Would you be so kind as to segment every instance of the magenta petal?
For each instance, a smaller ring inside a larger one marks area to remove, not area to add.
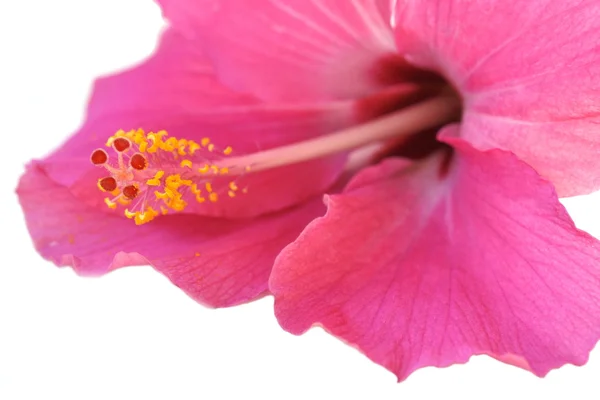
[[[42,166],[51,179],[70,188],[72,192],[90,204],[102,204],[104,195],[95,186],[102,171],[92,166],[88,158],[93,150],[104,145],[107,139],[116,131],[142,128],[148,131],[167,130],[172,136],[199,141],[205,136],[222,149],[232,145],[235,155],[259,151],[315,137],[352,124],[350,103],[343,102],[297,105],[265,104],[254,98],[231,91],[219,83],[210,65],[206,62],[197,43],[190,42],[174,31],[166,31],[154,56],[141,65],[117,75],[97,80],[91,99],[85,125],[59,149],[42,162]],[[213,203],[198,205],[185,211],[206,215],[234,217],[248,217],[288,207],[326,189],[338,176],[345,162],[345,155],[334,156],[261,173],[244,176],[238,181],[239,187],[248,187],[248,195]]]
[[[180,0],[159,0],[166,16],[175,28],[197,36],[197,41],[207,46],[207,54],[214,62],[218,73],[225,83],[236,89],[254,94],[265,100],[284,100],[288,101],[351,98],[369,93],[380,86],[372,69],[377,59],[396,52],[389,22],[390,9],[389,1],[377,0],[344,1],[334,0],[278,0],[274,1],[254,0],[208,0],[202,1]]]
[[[323,202],[319,199],[288,211],[261,218],[236,222],[197,216],[167,216],[142,226],[136,226],[129,220],[101,212],[84,204],[63,187],[51,181],[37,165],[33,163],[21,179],[18,192],[29,230],[38,251],[46,258],[61,266],[72,266],[80,275],[100,275],[124,266],[150,264],[197,301],[215,307],[229,306],[249,301],[267,291],[267,282],[275,257],[284,246],[293,241],[310,220],[324,213]]]
[[[600,169],[600,141],[597,133],[600,119],[600,43],[597,36],[600,29],[600,3],[596,1],[580,1],[574,2],[547,0],[523,1],[517,6],[512,2],[503,0],[434,2],[426,0],[399,0],[396,8],[397,40],[400,51],[417,64],[442,71],[463,94],[466,106],[461,135],[479,149],[499,148],[511,151],[534,167],[540,174],[553,182],[561,196],[589,193],[600,188],[600,178],[596,172]]]
[[[270,287],[276,298],[276,314],[282,327],[298,335],[317,323],[333,334],[356,346],[371,359],[392,371],[402,380],[416,369],[427,366],[446,366],[467,361],[473,354],[487,354],[528,369],[540,376],[567,363],[584,364],[600,335],[600,245],[597,240],[577,229],[560,203],[553,188],[528,166],[509,153],[498,150],[480,152],[458,139],[451,139],[456,149],[455,160],[444,178],[443,157],[438,155],[422,163],[407,167],[405,162],[392,159],[360,173],[342,195],[329,196],[326,216],[314,220],[294,243],[285,248],[277,259],[270,281]]]

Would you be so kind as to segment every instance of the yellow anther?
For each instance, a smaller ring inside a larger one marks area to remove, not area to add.
[[[155,218],[159,213],[151,207],[148,207],[143,211],[130,212],[128,209],[125,209],[124,214],[128,219],[134,219],[136,225],[141,225],[145,223],[149,222]]]
[[[229,171],[228,167],[222,167],[220,170],[220,174],[223,175],[225,175],[229,173]]]
[[[236,193],[234,191],[230,190],[228,192],[228,196],[232,198],[236,196]]]
[[[186,151],[187,141],[186,139],[180,139],[178,142],[178,154],[182,156],[183,156],[187,155]]]
[[[190,189],[194,195],[195,193],[196,195],[201,193],[201,191],[198,187],[196,183],[192,184]]]
[[[163,142],[161,147],[163,150],[170,151],[170,152],[176,150],[174,149],[178,148],[178,140],[174,137],[170,137],[164,142]]]
[[[168,208],[170,208],[176,211],[182,211],[187,206],[187,202],[182,199],[182,194],[177,190],[182,186],[192,186],[193,184],[191,180],[183,180],[179,174],[170,175],[165,179],[164,192],[155,191],[155,196],[157,200],[162,200]]]
[[[136,144],[146,141],[146,135],[143,129],[139,128],[133,135],[133,139]]]
[[[177,185],[177,184],[180,179],[180,175],[178,174],[171,174],[166,177],[166,181],[165,185],[168,187],[174,186]]]
[[[104,198],[104,201],[107,206],[111,209],[115,209],[117,206],[118,205],[109,198]]]
[[[180,176],[176,175],[169,175],[165,181],[165,186],[170,189],[176,189],[180,186],[179,181],[181,178]]]
[[[218,197],[217,193],[213,192],[209,194],[209,200],[212,202],[216,202],[218,201]]]
[[[135,217],[135,221],[136,225],[141,225],[145,223],[147,223],[153,220],[158,214],[155,210],[150,207],[148,207],[148,209],[144,212],[140,213]]]
[[[132,202],[130,200],[124,197],[119,197],[117,200],[119,204],[124,205],[128,205]]]
[[[152,214],[152,216],[153,218],[157,216],[158,215],[158,211],[151,207],[147,207],[145,211],[146,214]]]
[[[191,192],[195,195],[195,198],[197,202],[202,203],[206,200],[202,197],[202,193],[201,189],[198,188],[197,184],[192,184],[190,188]]]
[[[152,142],[151,146],[146,148],[146,152],[151,153],[155,153],[160,149],[159,142],[154,141],[150,140],[151,144]]]
[[[147,185],[152,186],[160,186],[161,184],[161,180],[160,180],[163,176],[165,172],[161,170],[157,171],[153,178],[147,180],[146,183]]]
[[[193,155],[197,150],[201,148],[201,146],[197,143],[194,141],[190,140],[189,142],[188,140],[188,150],[189,154]]]
[[[167,215],[169,211],[168,208],[165,207],[161,205],[160,207],[162,215]]]
[[[219,167],[218,167],[215,165],[211,165],[210,167],[212,172],[215,174],[219,174]]]
[[[165,186],[170,189],[177,189],[177,188],[182,185],[179,184],[180,176],[176,175],[168,175],[165,182]]]
[[[224,149],[223,154],[227,155],[231,154],[233,150],[232,147],[229,146]]]
[[[146,151],[149,153],[155,153],[160,149],[161,149],[163,144],[161,135],[153,133],[149,133],[147,136],[148,142],[149,140],[152,144]]]
[[[190,160],[186,159],[185,159],[181,161],[180,166],[183,167],[192,168],[192,162]]]
[[[212,150],[213,152],[215,147],[214,144],[213,145],[212,143],[207,146],[208,151],[212,152]]]
[[[153,179],[148,179],[146,182],[147,185],[152,186],[160,186],[161,184],[160,179],[152,178]]]
[[[208,138],[202,138],[201,141],[201,145],[204,147],[208,146],[209,142],[210,144],[210,139]]]
[[[170,137],[163,143],[167,143],[166,144],[173,147],[174,148],[178,148],[179,146],[179,139],[178,139],[174,137]]]
[[[199,172],[203,174],[208,173],[210,169],[210,165],[206,164],[203,167],[198,169],[198,173]]]
[[[141,153],[145,153],[147,151],[148,147],[148,142],[146,140],[139,142],[139,149]]]
[[[170,200],[166,205],[170,208],[176,211],[182,211],[187,206],[187,202],[181,199],[181,194],[177,193],[177,195]]]
[[[174,198],[178,193],[176,189],[175,190],[169,187],[164,187],[165,193],[168,197],[170,199]]]
[[[183,180],[179,174],[172,174],[174,175],[170,175],[166,178],[166,182],[165,184],[167,188],[171,189],[176,190],[181,186],[191,186],[193,182],[190,180]]]
[[[230,182],[229,183],[229,189],[233,191],[237,191],[238,189],[238,188],[237,184],[233,181],[232,181]]]
[[[165,192],[155,191],[154,193],[157,200],[165,200],[165,201],[169,199],[171,197]]]
[[[206,187],[207,192],[209,192],[209,193],[213,191],[212,186],[210,182],[206,182],[205,185],[205,189]]]

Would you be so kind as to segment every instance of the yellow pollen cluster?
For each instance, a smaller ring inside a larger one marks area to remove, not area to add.
[[[203,138],[200,144],[192,140],[182,139],[178,139],[174,137],[167,137],[168,133],[163,130],[155,133],[151,132],[147,133],[142,129],[128,131],[120,130],[108,139],[106,145],[110,147],[116,138],[124,137],[130,140],[138,146],[140,152],[152,154],[160,151],[165,152],[173,153],[180,156],[193,155],[202,148],[204,148],[211,152],[215,150],[214,145],[210,146],[210,138]],[[231,154],[231,148],[227,147],[222,153],[226,155]]]
[[[183,211],[187,205],[186,201],[182,199],[182,194],[179,190],[180,186],[185,186],[189,187],[193,184],[192,180],[186,179],[182,179],[179,174],[168,175],[165,180],[164,185],[164,192],[155,191],[155,196],[157,200],[162,200],[167,208],[177,211]]]
[[[124,213],[126,217],[135,221],[136,225],[141,225],[151,221],[156,217],[159,213],[150,206],[147,206],[143,211],[139,211],[131,212],[127,209],[125,209]]]
[[[165,172],[161,170],[160,170],[158,171],[157,171],[153,178],[147,180],[146,183],[147,185],[152,186],[160,186],[161,182],[161,178],[163,177]]]
[[[107,169],[111,175],[97,185],[103,192],[108,187],[115,198],[104,198],[106,206],[115,210],[119,205],[134,206],[124,210],[124,215],[139,225],[149,222],[159,215],[166,215],[171,211],[180,212],[187,208],[190,197],[199,203],[219,201],[219,194],[208,179],[229,174],[229,169],[207,162],[206,157],[194,156],[200,151],[219,153],[223,156],[229,156],[234,150],[228,145],[222,152],[207,138],[201,139],[199,143],[193,140],[181,139],[169,137],[166,131],[149,132],[140,129],[128,131],[120,130],[107,140],[106,146],[114,148],[118,153],[118,165],[109,163],[107,153],[101,150],[92,155],[92,162]],[[223,192],[230,197],[235,197],[239,189],[234,180],[227,182]]]

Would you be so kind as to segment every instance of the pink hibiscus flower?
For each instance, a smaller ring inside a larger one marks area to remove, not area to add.
[[[276,315],[285,329],[298,335],[318,323],[403,379],[420,366],[443,366],[466,361],[472,354],[487,354],[542,375],[566,363],[583,364],[600,335],[600,242],[576,229],[557,197],[587,193],[600,188],[599,142],[593,136],[600,119],[599,1],[557,2],[350,0],[161,0],[163,10],[171,25],[154,56],[136,69],[97,81],[83,128],[47,159],[30,164],[18,190],[32,237],[40,254],[60,265],[70,265],[82,274],[101,274],[126,265],[151,264],[197,300],[212,306],[237,305],[270,291],[276,298]],[[165,129],[175,138],[155,133]]]

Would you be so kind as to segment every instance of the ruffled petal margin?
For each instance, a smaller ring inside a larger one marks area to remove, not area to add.
[[[36,248],[42,256],[60,266],[71,266],[80,275],[101,275],[122,267],[134,265],[151,265],[198,302],[215,307],[231,306],[253,300],[267,291],[267,282],[275,258],[283,247],[294,240],[308,222],[324,213],[325,209],[320,198],[293,209],[268,216],[240,221],[230,221],[194,215],[168,215],[142,226],[136,226],[130,220],[100,211],[83,203],[64,187],[52,181],[37,164],[31,164],[22,178],[17,190],[29,230]]]
[[[328,197],[326,215],[313,221],[295,242],[286,247],[276,260],[269,287],[275,296],[276,315],[283,328],[295,334],[302,334],[314,324],[319,324],[332,334],[357,347],[370,358],[393,372],[402,380],[415,370],[427,366],[442,367],[465,362],[474,354],[486,354],[530,370],[540,376],[567,363],[583,365],[600,336],[600,242],[577,229],[560,203],[552,186],[512,154],[499,150],[481,152],[459,139],[447,139],[456,149],[449,171],[443,154],[407,167],[406,162],[390,159],[359,174],[341,194]]]

